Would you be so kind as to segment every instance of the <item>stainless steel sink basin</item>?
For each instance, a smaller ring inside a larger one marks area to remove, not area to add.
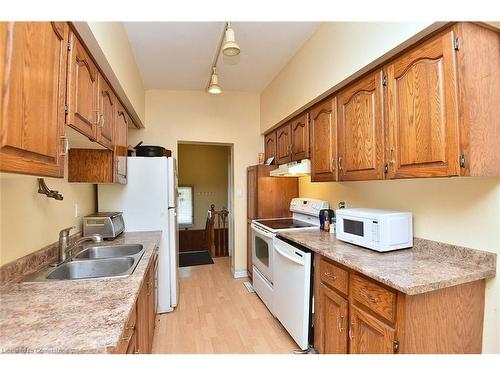
[[[137,254],[143,250],[143,245],[137,244],[125,244],[121,245],[117,245],[99,246],[90,247],[86,248],[80,252],[75,256],[75,259],[97,259],[106,258],[125,257],[132,256]]]
[[[130,257],[124,257],[122,258],[110,258],[104,259],[82,260],[71,261],[63,264],[57,267],[47,275],[47,279],[66,280],[83,279],[105,277],[123,276],[129,274],[134,270],[132,268],[136,262],[134,258]]]
[[[77,254],[75,258],[56,267],[49,267],[28,276],[22,281],[26,282],[38,282],[64,280],[75,280],[84,279],[103,278],[124,277],[132,274],[144,253],[143,245],[138,244],[124,244],[118,245],[96,246],[85,248]]]

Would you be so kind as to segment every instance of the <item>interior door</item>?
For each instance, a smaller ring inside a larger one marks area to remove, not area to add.
[[[394,333],[394,329],[384,323],[370,314],[351,304],[350,307],[350,353],[355,354],[393,354]]]
[[[459,174],[459,144],[456,69],[453,31],[449,31],[422,44],[415,49],[403,55],[387,66],[387,111],[389,138],[388,160],[389,166],[389,176],[393,178],[450,176]]]
[[[338,166],[339,170],[338,177],[340,181],[384,179],[383,139],[383,107],[382,103],[383,91],[382,81],[383,71],[377,71],[343,90],[338,97],[339,108],[338,119]]]
[[[64,167],[63,146],[65,115],[64,111],[65,95],[68,30],[68,25],[64,22],[1,22],[0,27],[0,70],[2,86],[0,93],[0,130],[1,134],[0,157],[0,171],[56,177],[62,177]]]
[[[310,135],[311,157],[311,181],[315,182],[326,181],[336,181],[336,175],[336,98],[329,99],[313,107],[310,112]]]
[[[348,330],[348,301],[320,282],[319,291],[319,322],[320,326],[319,349],[320,353],[325,354],[347,354]]]

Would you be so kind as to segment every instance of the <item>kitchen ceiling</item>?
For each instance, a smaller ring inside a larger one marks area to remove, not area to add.
[[[224,22],[124,22],[145,89],[204,90],[207,86],[211,71],[211,66],[224,26]],[[237,41],[241,48],[240,55],[232,57],[220,55],[217,68],[220,83],[225,91],[238,91],[261,92],[267,85],[287,63],[320,25],[316,22],[232,22]]]

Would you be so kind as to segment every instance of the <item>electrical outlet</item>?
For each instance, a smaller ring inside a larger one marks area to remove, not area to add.
[[[346,208],[347,206],[347,205],[346,201],[340,201],[338,204],[338,208],[341,209]]]
[[[75,218],[78,218],[80,215],[80,207],[79,203],[75,203],[74,206],[74,212]]]

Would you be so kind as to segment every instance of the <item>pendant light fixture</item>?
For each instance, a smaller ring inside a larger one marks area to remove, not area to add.
[[[207,92],[211,94],[218,94],[222,93],[222,87],[219,85],[217,71],[216,69],[221,50],[225,56],[237,56],[240,52],[240,46],[236,43],[234,31],[231,26],[231,22],[226,22],[223,33],[222,33],[212,65],[212,70],[209,82],[207,86]]]
[[[213,66],[212,71],[212,73],[210,83],[208,88],[208,92],[211,94],[219,94],[222,92],[222,88],[218,83],[218,78],[216,68],[217,67]]]
[[[227,22],[226,25],[224,44],[222,50],[224,55],[229,56],[235,56],[239,54],[240,52],[240,48],[235,39],[235,35],[234,30],[231,26],[231,22]]]

